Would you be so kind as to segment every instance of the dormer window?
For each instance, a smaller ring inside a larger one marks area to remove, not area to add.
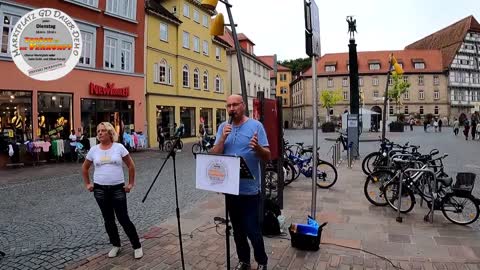
[[[325,67],[325,71],[328,72],[335,72],[336,70],[336,66],[334,65],[326,65]]]
[[[378,60],[369,60],[368,62],[369,66],[369,70],[380,70],[381,66],[380,65],[380,61]]]
[[[414,68],[417,69],[425,69],[425,63],[421,62],[417,62],[419,63],[414,63]]]

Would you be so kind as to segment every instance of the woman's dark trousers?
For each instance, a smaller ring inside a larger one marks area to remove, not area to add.
[[[110,242],[113,246],[120,247],[121,245],[119,234],[115,221],[115,215],[123,228],[131,243],[133,249],[137,249],[141,247],[138,235],[135,227],[128,216],[126,193],[124,189],[124,184],[114,185],[104,185],[94,184],[94,196],[99,206],[103,216],[107,233],[109,237]]]

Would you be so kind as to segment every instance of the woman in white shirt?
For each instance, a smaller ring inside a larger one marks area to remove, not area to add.
[[[109,237],[110,242],[113,246],[107,256],[112,258],[117,256],[121,246],[118,230],[115,221],[115,215],[123,228],[131,243],[134,250],[134,258],[138,259],[143,256],[143,252],[136,229],[128,215],[126,193],[131,191],[135,183],[135,165],[127,150],[122,144],[116,143],[118,136],[113,126],[107,122],[102,122],[97,127],[97,138],[100,143],[91,148],[87,155],[82,167],[82,174],[86,189],[94,192],[94,196],[99,206],[103,216],[107,233]],[[129,183],[125,185],[123,169],[122,168],[123,162],[128,166]],[[89,170],[92,164],[94,165],[93,184],[91,183],[89,175]]]

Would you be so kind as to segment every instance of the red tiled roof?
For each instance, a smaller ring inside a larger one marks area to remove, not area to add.
[[[235,46],[232,32],[231,31],[229,28],[225,27],[224,35],[220,36],[217,37],[229,45],[230,45],[232,51],[233,49],[234,51]],[[258,57],[252,54],[248,53],[245,49],[241,48],[243,54],[248,55],[249,55],[254,58],[258,61],[264,64],[265,66],[270,67],[270,66]]]
[[[274,65],[274,59],[275,59],[274,55],[271,55],[267,56],[257,56],[258,60],[259,59],[268,65],[273,70],[271,71],[270,72],[270,78],[275,78],[275,75],[273,71]],[[277,64],[277,71],[288,72],[290,72],[290,69],[278,63]]]
[[[254,45],[256,44],[252,42],[246,35],[242,33],[238,33],[238,39],[239,41],[243,41],[245,40],[250,42],[250,44],[251,42],[253,46]]]
[[[402,63],[405,73],[439,73],[443,72],[442,59],[442,55],[440,50],[404,50],[400,51],[378,51],[358,52],[358,58],[359,74],[385,74],[388,72],[389,62],[389,56],[392,52],[396,59],[401,59],[400,63]],[[336,53],[334,54],[326,54],[317,61],[317,75],[340,75],[349,74],[347,67],[349,59],[349,53]],[[425,69],[414,69],[413,59],[424,59],[425,63]],[[373,60],[379,60],[380,64],[380,70],[369,70],[369,62]],[[336,67],[335,72],[325,72],[325,66],[336,61]],[[303,76],[312,76],[311,67],[304,72]]]
[[[405,47],[405,49],[438,49],[442,51],[443,59],[443,68],[446,69],[450,66],[468,31],[480,32],[480,25],[476,19],[471,15],[459,21],[413,43]]]
[[[163,17],[173,22],[173,23],[180,24],[183,22],[181,21],[169,11],[160,4],[159,1],[155,0],[147,0],[146,3],[145,7],[147,11],[147,12],[151,12],[156,15],[159,16]]]

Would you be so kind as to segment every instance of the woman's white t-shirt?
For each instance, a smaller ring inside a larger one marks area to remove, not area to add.
[[[90,149],[87,155],[86,159],[90,161],[94,164],[94,168],[93,182],[102,185],[115,185],[124,183],[123,162],[122,158],[129,154],[128,150],[120,143],[113,143],[110,149],[106,150],[101,150],[100,145],[96,145]]]

